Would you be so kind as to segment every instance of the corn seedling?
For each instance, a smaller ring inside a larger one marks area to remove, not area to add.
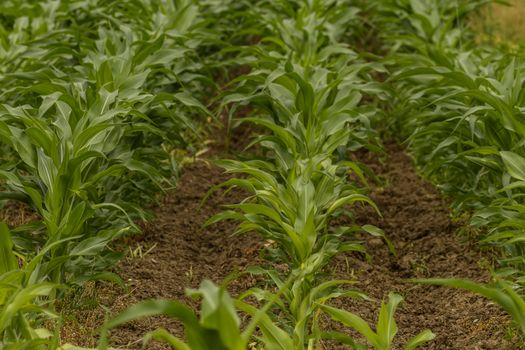
[[[174,172],[167,155],[172,148],[185,142],[188,130],[195,130],[188,117],[196,111],[207,113],[206,108],[188,92],[190,88],[200,88],[206,79],[198,73],[197,50],[205,35],[185,36],[201,25],[198,19],[199,7],[192,1],[162,1],[150,7],[147,2],[129,0],[125,2],[112,1],[38,2],[9,1],[3,4],[0,22],[0,59],[3,63],[0,78],[5,88],[0,96],[0,134],[6,155],[1,162],[2,198],[23,201],[31,205],[41,218],[35,222],[10,230],[2,223],[2,246],[6,259],[0,275],[3,282],[0,334],[3,348],[57,346],[57,337],[39,327],[45,319],[56,318],[52,310],[55,296],[66,286],[101,279],[121,283],[117,276],[103,271],[120,257],[107,249],[109,243],[120,236],[138,230],[134,220],[147,217],[136,203],[166,185],[164,175]],[[135,11],[141,16],[128,16]],[[19,15],[23,7],[26,15]]]
[[[420,280],[416,282],[466,289],[482,295],[502,306],[513,318],[518,327],[523,331],[523,300],[519,286],[523,279],[524,256],[523,239],[524,220],[523,185],[525,170],[525,156],[523,148],[525,125],[522,120],[523,105],[523,67],[520,56],[489,47],[475,48],[468,44],[472,35],[464,25],[467,14],[489,1],[443,1],[439,2],[413,1],[390,1],[379,10],[389,33],[396,33],[385,38],[392,52],[386,63],[393,66],[394,73],[391,79],[398,103],[395,114],[405,135],[410,135],[409,141],[417,162],[422,165],[425,174],[440,185],[443,190],[453,196],[455,208],[473,210],[471,225],[486,228],[487,235],[482,239],[482,243],[500,247],[503,254],[499,261],[503,268],[499,271],[503,276],[515,278],[516,283],[509,283],[499,277],[494,284],[486,285],[455,279],[440,279]],[[395,17],[405,19],[400,26],[391,19]]]
[[[395,312],[399,304],[404,299],[399,295],[394,293],[390,293],[388,303],[382,302],[378,318],[378,323],[374,332],[366,322],[358,316],[349,312],[325,305],[319,307],[333,319],[355,330],[361,334],[375,350],[387,350],[391,349],[396,333],[397,334],[398,328],[394,319]],[[425,330],[420,333],[408,341],[403,348],[405,350],[412,350],[423,344],[432,340],[436,336],[429,330]],[[327,338],[335,339],[357,350],[363,350],[367,349],[367,345],[358,343],[352,338],[341,333],[333,332],[326,334]]]
[[[145,344],[152,340],[160,341],[169,344],[173,349],[184,350],[210,350],[214,349],[233,350],[246,350],[258,323],[262,322],[267,325],[273,325],[273,330],[277,332],[276,337],[279,333],[279,329],[269,321],[265,313],[267,306],[256,312],[253,318],[244,330],[240,330],[240,320],[235,305],[242,305],[246,308],[252,308],[247,304],[233,301],[224,287],[218,287],[210,281],[203,281],[198,290],[188,290],[187,295],[202,299],[200,317],[185,305],[175,301],[161,300],[151,300],[140,303],[129,308],[107,322],[103,327],[101,340],[98,350],[107,350],[107,332],[111,329],[133,320],[156,315],[163,315],[179,319],[185,326],[185,340],[178,339],[162,328],[145,335]],[[271,346],[271,336],[267,339],[263,337],[264,341],[270,345],[267,349],[279,349]]]

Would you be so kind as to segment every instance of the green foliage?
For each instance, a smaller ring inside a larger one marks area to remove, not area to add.
[[[411,147],[418,162],[425,165],[423,169],[425,174],[439,183],[444,191],[454,196],[456,208],[476,210],[472,221],[473,225],[489,227],[491,231],[484,242],[502,247],[507,253],[504,263],[509,266],[522,268],[524,252],[521,236],[523,211],[522,176],[525,163],[521,145],[525,135],[525,126],[520,118],[523,101],[523,66],[518,57],[487,48],[472,49],[450,44],[442,45],[433,44],[428,51],[421,50],[419,44],[408,45],[409,50],[419,51],[412,55],[402,54],[392,56],[392,62],[396,61],[396,71],[392,79],[399,92],[400,107],[396,114],[411,117],[399,119],[409,133]],[[457,15],[449,14],[451,20]]]
[[[331,316],[331,318],[357,331],[377,350],[390,350],[398,329],[394,317],[395,312],[399,304],[403,299],[400,295],[390,292],[388,304],[382,303],[378,318],[378,323],[374,332],[366,322],[358,316],[349,312],[325,305],[321,306],[322,310]],[[429,330],[424,330],[407,342],[403,349],[406,350],[412,350],[423,344],[432,340],[436,336]],[[327,337],[339,340],[355,349],[367,349],[366,345],[357,343],[351,338],[340,333],[333,332],[326,335]]]
[[[329,229],[329,221],[333,214],[342,210],[343,206],[357,202],[363,202],[374,205],[372,201],[336,175],[337,166],[333,166],[329,169],[322,169],[322,159],[314,163],[316,159],[297,163],[286,176],[283,183],[279,183],[280,178],[271,173],[271,164],[260,161],[246,162],[230,161],[221,163],[229,172],[249,174],[254,178],[229,180],[225,185],[241,187],[254,192],[257,203],[245,202],[229,206],[232,210],[221,213],[210,219],[209,224],[226,219],[241,220],[237,233],[241,233],[256,230],[266,238],[278,242],[278,249],[283,252],[282,260],[290,262],[293,267],[300,267],[314,254],[326,249],[331,245],[336,245],[338,251],[358,250],[363,251],[362,247],[354,242],[343,243],[342,237],[350,236],[361,229],[357,226],[340,228],[334,231]]]
[[[173,154],[178,147],[192,147],[202,128],[195,120],[210,114],[204,104],[227,79],[226,89],[210,102],[226,120],[227,132],[244,122],[263,130],[249,145],[258,147],[257,156],[244,154],[242,159],[217,162],[230,174],[240,175],[212,189],[241,187],[250,195],[209,220],[207,225],[231,218],[239,223],[237,234],[255,231],[270,243],[267,256],[284,269],[255,268],[250,271],[268,277],[267,288],[252,288],[233,301],[224,288],[205,281],[199,290],[188,294],[203,298],[200,315],[174,301],[146,301],[128,309],[105,324],[100,349],[108,349],[108,330],[141,317],[161,315],[177,318],[185,325],[186,337],[182,341],[161,328],[145,337],[166,342],[174,349],[246,349],[254,337],[264,349],[315,349],[323,339],[333,339],[359,350],[367,347],[346,335],[321,329],[320,318],[324,313],[360,333],[376,349],[390,349],[397,330],[393,315],[402,298],[394,293],[382,304],[375,330],[356,314],[327,305],[330,300],[343,296],[367,299],[363,293],[347,287],[356,281],[329,280],[324,271],[335,255],[350,251],[367,254],[355,233],[365,233],[381,237],[396,252],[380,228],[354,223],[351,205],[359,203],[379,210],[367,194],[367,178],[374,175],[349,155],[360,148],[382,152],[374,126],[388,112],[392,118],[386,122],[408,138],[414,157],[426,176],[440,183],[444,191],[455,196],[455,208],[473,210],[472,224],[489,229],[482,242],[503,248],[505,272],[519,280],[524,266],[525,179],[523,66],[520,56],[468,45],[471,35],[465,26],[466,16],[490,0],[422,0],[353,1],[339,0],[218,1],[214,0],[115,0],[33,1],[11,0],[0,3],[0,151],[1,199],[27,202],[40,218],[19,228],[0,224],[0,348],[58,348],[60,336],[42,328],[43,321],[54,319],[53,301],[63,288],[92,279],[121,280],[105,271],[119,257],[106,248],[114,239],[138,230],[135,221],[148,218],[141,205],[165,187],[172,187],[178,168]],[[435,280],[427,282],[470,289],[503,305],[523,331],[523,302],[517,289],[501,281],[494,288],[456,280]],[[373,53],[359,53],[348,42],[368,43],[375,34],[380,41],[378,51],[388,53],[381,64]],[[433,338],[431,331],[424,331],[404,345],[409,350]],[[347,215],[348,227],[333,226],[334,218]],[[252,317],[247,327],[243,329],[237,310]],[[392,72],[386,83],[377,82]]]
[[[46,252],[45,250],[35,257],[29,264],[19,267],[18,258],[13,249],[14,245],[11,233],[6,224],[0,222],[0,249],[2,253],[0,268],[0,346],[9,348],[11,346],[36,346],[52,335],[48,330],[34,327],[35,320],[42,317],[51,318],[57,317],[34,301],[38,298],[50,297],[58,285],[48,282],[38,275],[40,268],[39,263]]]
[[[145,336],[144,345],[153,340],[163,342],[178,350],[247,349],[249,343],[253,345],[253,336],[256,329],[260,331],[256,337],[258,343],[257,348],[271,350],[305,349],[304,344],[308,342],[308,349],[314,349],[316,341],[320,339],[335,339],[359,349],[367,349],[363,345],[353,341],[351,337],[334,332],[322,334],[315,324],[308,332],[310,313],[315,313],[317,318],[322,310],[338,320],[365,333],[376,349],[390,350],[392,340],[397,332],[397,327],[393,318],[396,308],[402,298],[395,294],[391,294],[389,304],[382,304],[377,334],[373,332],[367,324],[357,316],[348,312],[324,305],[328,301],[341,296],[366,297],[357,291],[333,292],[333,287],[349,281],[329,281],[318,286],[302,295],[298,287],[303,276],[296,276],[292,274],[287,282],[275,280],[281,289],[276,294],[266,291],[255,289],[249,291],[236,300],[231,299],[224,286],[219,287],[207,280],[202,282],[199,290],[186,290],[189,296],[202,299],[199,317],[190,308],[176,301],[160,300],[149,300],[130,307],[108,321],[103,327],[101,340],[98,349],[103,350],[107,349],[108,331],[128,322],[146,317],[162,315],[180,320],[186,329],[184,342],[163,329],[158,329]],[[287,325],[281,326],[268,315],[269,310],[276,306],[286,312],[285,303],[296,304],[297,314],[292,315],[297,318],[293,324],[293,332],[287,329]],[[429,331],[424,331],[409,341],[404,350],[411,350],[424,343],[433,339],[434,335]],[[250,322],[241,331],[238,310],[251,317]],[[260,309],[242,299],[252,296],[265,303]],[[266,271],[274,278],[273,273]]]
[[[230,350],[246,350],[257,323],[261,322],[267,325],[274,325],[264,316],[265,308],[258,310],[248,304],[233,301],[223,286],[219,287],[205,279],[198,290],[188,290],[187,295],[202,299],[200,318],[188,307],[176,301],[158,300],[144,301],[125,310],[107,322],[104,326],[101,341],[98,349],[103,350],[107,349],[107,330],[137,319],[157,315],[163,315],[181,320],[185,328],[185,341],[179,339],[162,329],[151,332],[145,338],[145,344],[152,340],[164,342],[170,345],[173,349],[184,350],[209,350],[213,349]],[[234,305],[241,305],[243,309],[256,310],[253,318],[243,331],[240,330],[240,319]],[[267,349],[277,349],[271,346]]]
[[[124,1],[13,1],[1,3],[0,30],[0,79],[3,87],[0,97],[0,131],[2,156],[0,160],[1,200],[25,201],[39,215],[36,221],[10,230],[2,223],[2,248],[4,252],[1,271],[0,338],[2,348],[58,348],[58,336],[39,328],[45,320],[57,318],[53,310],[54,301],[61,288],[91,280],[108,280],[122,284],[118,276],[104,271],[120,257],[106,248],[114,239],[138,230],[135,221],[147,218],[147,213],[140,208],[144,201],[151,201],[156,192],[172,185],[178,167],[171,154],[175,148],[186,146],[198,137],[194,119],[196,114],[207,115],[207,109],[198,100],[209,80],[199,64],[198,49],[207,39],[202,29],[205,25],[196,2],[183,0],[154,2],[134,0]]]
[[[242,60],[250,65],[251,72],[238,77],[230,84],[233,88],[222,96],[221,111],[226,108],[231,119],[241,107],[249,106],[251,115],[234,121],[252,124],[266,130],[249,144],[261,146],[262,154],[247,160],[228,160],[216,162],[229,173],[242,175],[211,189],[240,187],[249,192],[250,196],[240,203],[227,206],[227,210],[211,218],[207,225],[231,218],[239,222],[237,233],[255,231],[271,242],[271,257],[289,266],[285,271],[257,268],[250,272],[267,276],[276,288],[276,293],[260,288],[251,289],[241,296],[237,307],[254,317],[259,309],[242,302],[245,298],[253,297],[273,306],[259,324],[268,348],[285,349],[315,349],[322,339],[319,327],[320,305],[334,298],[345,296],[365,298],[361,292],[343,287],[353,281],[332,281],[324,279],[323,270],[335,255],[348,251],[365,253],[363,245],[351,239],[358,232],[365,232],[385,238],[381,229],[371,226],[330,227],[332,217],[348,214],[352,220],[348,207],[357,202],[377,207],[366,195],[366,169],[360,164],[349,160],[348,152],[364,147],[379,150],[370,121],[377,111],[373,105],[363,103],[366,96],[381,100],[387,95],[380,84],[373,82],[372,75],[384,71],[381,65],[367,62],[340,41],[349,29],[337,20],[347,23],[357,12],[342,1],[310,2],[280,1],[270,3],[262,2],[253,15],[266,26],[254,31],[261,36],[259,44],[239,50]]]
[[[480,6],[492,1],[389,1],[386,6],[379,6],[381,21],[391,35],[383,37],[390,50],[386,65],[394,71],[390,80],[395,106],[392,113],[399,129],[408,139],[415,158],[425,175],[440,185],[441,189],[453,198],[455,209],[473,211],[471,225],[483,228],[486,233],[480,242],[501,248],[500,275],[516,280],[513,284],[498,278],[496,283],[487,286],[456,279],[431,279],[417,282],[449,286],[471,290],[499,304],[512,316],[519,328],[523,331],[523,302],[522,291],[525,251],[523,236],[525,213],[523,182],[525,178],[525,154],[523,150],[525,127],[522,118],[524,103],[523,84],[524,68],[521,55],[508,53],[493,47],[472,47],[472,34],[464,27],[466,16]],[[404,19],[400,25],[396,18]]]
[[[362,299],[367,299],[366,295],[354,289],[348,289],[343,286],[352,284],[356,281],[338,280],[328,280],[324,281],[319,278],[320,268],[332,257],[326,255],[325,251],[312,256],[304,265],[303,269],[296,269],[281,277],[277,271],[258,268],[252,269],[251,273],[264,274],[277,286],[278,294],[257,288],[253,288],[240,296],[240,300],[250,297],[255,297],[259,302],[264,301],[268,303],[275,302],[275,307],[268,311],[270,319],[278,320],[282,330],[278,336],[280,344],[287,344],[288,348],[300,350],[305,348],[314,349],[322,339],[322,331],[319,323],[321,314],[321,306],[335,298],[344,297],[350,297]],[[264,334],[268,337],[272,335],[277,338],[276,332],[272,329],[276,326],[265,328],[264,323],[261,327]],[[239,304],[239,308],[255,317],[256,309]],[[331,253],[335,254],[337,252],[335,248]],[[281,345],[280,349],[285,349],[285,345]],[[265,340],[263,344],[269,344]]]

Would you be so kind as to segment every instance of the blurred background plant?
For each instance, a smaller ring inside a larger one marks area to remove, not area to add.
[[[525,1],[521,0],[508,0],[509,6],[498,4],[490,4],[477,13],[472,15],[469,22],[472,29],[476,34],[478,43],[484,43],[501,44],[506,45],[511,48],[516,49],[525,44]]]

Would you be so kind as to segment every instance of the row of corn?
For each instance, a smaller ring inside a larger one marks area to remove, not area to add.
[[[122,283],[117,275],[105,271],[120,257],[107,246],[115,239],[139,229],[136,223],[147,216],[138,204],[152,200],[156,192],[169,186],[176,171],[175,149],[192,141],[198,132],[191,115],[205,114],[205,109],[194,96],[194,91],[202,90],[205,82],[198,49],[207,46],[204,18],[197,18],[198,8],[192,1],[35,1],[13,0],[0,3],[0,151],[0,199],[3,206],[19,202],[32,213],[33,220],[15,226],[0,222],[0,349],[57,349],[60,345],[58,319],[54,304],[72,287],[81,286],[87,281],[107,280]]]
[[[236,235],[255,231],[265,242],[266,265],[248,270],[267,280],[234,299],[221,287],[207,281],[188,294],[202,298],[200,314],[177,301],[151,300],[132,306],[103,325],[98,349],[108,349],[111,329],[135,319],[160,314],[180,319],[186,328],[184,341],[160,328],[144,337],[165,342],[175,349],[322,349],[343,344],[355,349],[391,349],[397,329],[393,316],[402,296],[392,293],[379,311],[378,324],[372,327],[355,313],[334,307],[335,298],[368,298],[352,286],[356,280],[333,280],[327,269],[335,256],[348,252],[367,253],[355,234],[363,233],[381,237],[395,255],[394,248],[378,227],[356,225],[351,209],[354,202],[378,208],[367,195],[367,169],[350,159],[351,152],[359,148],[380,149],[372,124],[386,120],[409,138],[412,152],[427,174],[455,197],[457,209],[474,209],[473,224],[490,230],[483,241],[503,248],[502,274],[513,282],[498,278],[496,286],[482,286],[460,280],[434,280],[429,282],[472,289],[502,304],[525,332],[525,302],[518,295],[523,268],[523,189],[525,181],[524,124],[520,121],[522,92],[520,58],[494,49],[469,47],[464,16],[486,1],[426,1],[272,0],[244,1],[216,0],[32,1],[12,0],[0,5],[0,78],[3,88],[0,97],[0,200],[24,202],[38,217],[35,221],[15,227],[0,223],[0,347],[7,349],[79,349],[62,343],[54,303],[71,287],[96,279],[121,283],[118,276],[105,271],[120,257],[107,246],[114,240],[138,229],[136,222],[148,216],[139,206],[168,185],[177,169],[175,148],[190,148],[200,129],[194,117],[209,113],[202,104],[217,87],[217,72],[227,75],[237,67],[250,71],[233,79],[214,101],[229,130],[244,122],[260,131],[240,160],[225,160],[218,162],[227,172],[240,175],[217,187],[244,189],[250,196],[207,221],[236,220],[239,224]],[[409,350],[434,338],[431,331],[424,331],[404,345]],[[377,49],[385,58],[352,50],[349,42]],[[386,84],[376,82],[376,78],[393,72]],[[249,111],[248,117],[236,118],[239,110]]]
[[[459,1],[455,0],[431,1],[388,0],[373,2],[369,9],[382,44],[384,62],[391,72],[388,82],[392,100],[388,107],[387,123],[406,139],[413,156],[425,176],[434,181],[445,194],[449,195],[456,213],[468,215],[471,229],[484,247],[495,248],[498,253],[498,268],[491,283],[485,286],[462,280],[436,279],[433,283],[471,290],[497,302],[511,315],[517,327],[525,335],[525,302],[523,289],[525,280],[525,118],[525,96],[524,89],[525,69],[521,53],[486,45],[476,46],[475,35],[468,27],[468,15],[475,16],[478,9],[491,1]]]
[[[250,72],[233,79],[220,97],[219,114],[228,116],[228,127],[248,122],[259,132],[248,147],[254,154],[245,151],[241,160],[224,160],[216,162],[229,173],[237,176],[212,189],[227,188],[226,194],[239,187],[249,194],[242,202],[227,206],[226,210],[211,218],[207,226],[222,220],[238,221],[237,235],[255,231],[266,243],[263,253],[268,264],[248,269],[248,273],[262,275],[267,282],[243,293],[234,300],[226,293],[226,286],[218,287],[208,281],[203,282],[200,289],[188,293],[202,298],[200,317],[181,303],[167,300],[147,301],[131,307],[105,325],[100,349],[108,347],[107,330],[140,317],[163,314],[183,321],[186,336],[184,341],[163,330],[154,331],[144,338],[167,342],[175,349],[319,349],[343,344],[356,349],[391,349],[397,329],[393,314],[403,297],[392,293],[387,303],[382,304],[377,325],[371,326],[355,313],[329,305],[336,298],[367,299],[366,295],[352,287],[356,280],[334,280],[327,268],[335,256],[347,252],[367,253],[355,234],[365,233],[380,237],[395,251],[380,229],[371,225],[358,226],[349,210],[354,202],[377,207],[366,194],[367,180],[362,165],[350,160],[351,151],[365,147],[378,148],[375,134],[370,126],[370,120],[376,117],[377,109],[364,98],[382,99],[383,90],[372,75],[383,70],[381,65],[368,62],[346,44],[357,21],[357,9],[344,1],[287,1],[235,2],[235,11],[227,25],[233,33],[239,27],[222,53],[225,61],[248,67]],[[403,346],[412,350],[435,336],[426,329]],[[347,217],[345,226],[330,224],[335,217]],[[346,332],[334,331],[334,321],[348,327]],[[248,116],[236,119],[238,110],[249,110]],[[240,314],[249,316],[249,322],[241,327]]]

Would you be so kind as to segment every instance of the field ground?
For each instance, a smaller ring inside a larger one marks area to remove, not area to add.
[[[374,186],[372,198],[378,205],[384,217],[380,218],[370,210],[356,210],[363,224],[370,223],[383,228],[397,249],[398,257],[391,255],[381,240],[367,238],[367,244],[374,263],[368,263],[361,256],[351,255],[338,257],[331,267],[335,277],[345,279],[357,277],[359,281],[358,287],[374,299],[371,303],[345,299],[337,302],[371,322],[375,322],[380,301],[391,291],[402,292],[408,290],[405,301],[396,316],[400,332],[397,341],[398,346],[425,327],[437,334],[437,339],[420,349],[453,350],[517,350],[517,345],[509,340],[509,318],[497,307],[483,298],[461,290],[424,286],[412,287],[403,280],[419,277],[460,277],[484,283],[489,277],[486,266],[490,265],[490,254],[479,250],[464,237],[452,234],[462,226],[452,221],[447,205],[434,187],[417,176],[414,166],[401,146],[390,144],[388,161],[379,162],[372,154],[361,154],[362,161],[384,180],[384,184]],[[231,273],[265,261],[257,255],[263,243],[256,235],[230,237],[235,228],[234,224],[223,222],[207,228],[201,228],[207,218],[220,211],[221,205],[240,202],[244,197],[242,193],[231,193],[224,198],[218,194],[214,195],[199,209],[200,201],[210,187],[224,181],[226,177],[206,159],[186,167],[175,194],[165,198],[161,206],[154,209],[157,218],[145,226],[143,235],[124,242],[131,250],[115,270],[129,285],[129,291],[123,293],[118,287],[102,284],[100,288],[86,288],[87,298],[94,303],[72,306],[72,315],[63,331],[64,340],[80,345],[95,346],[97,341],[92,332],[102,324],[106,310],[116,313],[141,300],[152,298],[165,298],[182,300],[193,306],[199,306],[185,295],[185,288],[197,288],[200,282],[207,278],[219,283]],[[472,18],[472,25],[481,40],[515,44],[525,42],[525,0],[513,0],[513,6],[495,5]],[[182,327],[178,322],[167,318],[154,318],[132,323],[113,332],[114,344],[139,350],[143,334],[163,326],[175,334],[182,335]],[[253,276],[234,280],[229,289],[234,295],[255,285]],[[166,345],[152,343],[147,349],[169,349]],[[241,142],[248,135],[243,135],[237,141]]]
[[[351,298],[337,301],[346,309],[354,311],[368,321],[374,321],[381,300],[391,291],[405,293],[406,300],[396,316],[400,332],[396,341],[399,346],[423,328],[428,328],[437,334],[437,339],[420,349],[459,350],[516,350],[516,345],[505,340],[510,319],[497,307],[483,298],[464,291],[430,286],[415,286],[403,280],[419,277],[461,277],[480,282],[488,280],[487,270],[480,262],[490,260],[490,254],[481,252],[464,238],[453,234],[460,226],[452,222],[447,205],[432,185],[420,179],[410,159],[399,145],[391,144],[388,148],[389,157],[381,162],[369,153],[361,153],[358,157],[383,179],[382,184],[374,185],[372,198],[380,208],[384,217],[380,219],[373,211],[363,208],[355,208],[359,223],[371,223],[383,228],[397,249],[398,257],[391,255],[382,240],[362,236],[372,257],[372,263],[368,263],[361,255],[349,254],[336,258],[330,269],[335,277],[343,279],[358,279],[357,287],[373,298],[372,302],[357,302]],[[141,257],[139,253],[131,254],[119,264],[116,270],[129,284],[130,290],[125,294],[118,287],[105,285],[88,291],[96,305],[78,306],[63,333],[64,339],[85,346],[93,346],[97,343],[90,333],[104,322],[104,309],[115,313],[141,300],[151,298],[165,298],[182,300],[197,307],[184,293],[185,288],[195,288],[205,278],[220,282],[233,271],[241,271],[247,266],[265,263],[258,255],[262,242],[254,235],[231,238],[234,224],[224,222],[205,229],[201,228],[207,218],[219,211],[222,204],[236,202],[244,198],[242,193],[231,193],[223,197],[219,194],[213,195],[200,210],[200,201],[210,187],[226,179],[221,170],[204,161],[199,161],[187,167],[180,181],[176,194],[167,197],[155,211],[157,218],[145,227],[144,234],[125,243],[132,249],[148,253]],[[132,323],[113,332],[113,344],[140,350],[142,335],[161,326],[181,336],[183,330],[176,321],[161,318]],[[233,295],[254,286],[257,281],[248,276],[236,280],[229,288]],[[169,349],[166,345],[158,343],[147,346],[152,350]],[[327,343],[325,349],[340,349]]]
[[[377,324],[379,306],[391,291],[401,294],[405,299],[395,317],[399,330],[392,350],[401,350],[403,345],[423,329],[429,329],[437,335],[434,340],[417,348],[424,350],[523,350],[523,339],[519,339],[511,325],[511,318],[495,304],[480,296],[463,290],[416,284],[409,279],[437,277],[460,278],[486,284],[491,278],[490,270],[495,264],[495,253],[476,244],[476,233],[466,229],[467,223],[452,215],[448,202],[432,184],[422,179],[406,149],[396,142],[386,142],[385,147],[386,155],[382,158],[368,151],[352,153],[355,162],[365,164],[379,180],[371,179],[370,198],[380,208],[381,216],[368,206],[353,205],[349,211],[352,218],[336,217],[333,227],[371,224],[383,229],[395,248],[396,254],[392,253],[383,239],[364,234],[356,237],[364,242],[371,260],[358,253],[341,253],[321,272],[330,280],[355,280],[357,289],[367,294],[372,300],[364,301],[344,297],[338,298],[332,304],[361,316],[366,322]],[[118,241],[111,247],[126,256],[112,269],[128,285],[127,289],[105,282],[89,282],[80,290],[71,291],[56,307],[65,318],[61,333],[61,341],[85,347],[96,347],[98,331],[106,319],[143,300],[158,298],[182,301],[197,310],[200,303],[185,295],[187,288],[198,288],[201,281],[209,279],[219,284],[234,275],[227,289],[234,297],[253,287],[273,288],[267,279],[245,273],[248,267],[273,263],[264,254],[275,242],[264,240],[256,234],[233,235],[236,225],[227,220],[205,227],[205,222],[228,204],[241,202],[249,196],[243,191],[216,191],[206,201],[202,201],[210,189],[232,177],[212,163],[219,158],[235,158],[231,153],[240,153],[249,140],[260,133],[259,129],[233,129],[232,151],[224,152],[223,141],[216,141],[209,151],[184,167],[176,190],[169,193],[151,208],[155,219],[142,224],[142,233]],[[495,5],[470,19],[479,40],[518,47],[525,42],[525,0],[514,0],[515,8]],[[129,323],[111,332],[111,344],[131,350],[143,349],[142,340],[146,333],[162,327],[183,338],[183,326],[172,318],[157,317]],[[36,219],[34,214],[26,205],[14,205],[10,202],[0,212],[0,219],[15,227]],[[150,350],[168,350],[168,345],[154,342],[145,347]],[[323,350],[349,349],[325,341]],[[321,320],[330,324],[329,329],[345,330],[327,318]],[[273,265],[276,270],[285,271],[288,265]],[[357,333],[351,333],[356,339],[364,341]]]

